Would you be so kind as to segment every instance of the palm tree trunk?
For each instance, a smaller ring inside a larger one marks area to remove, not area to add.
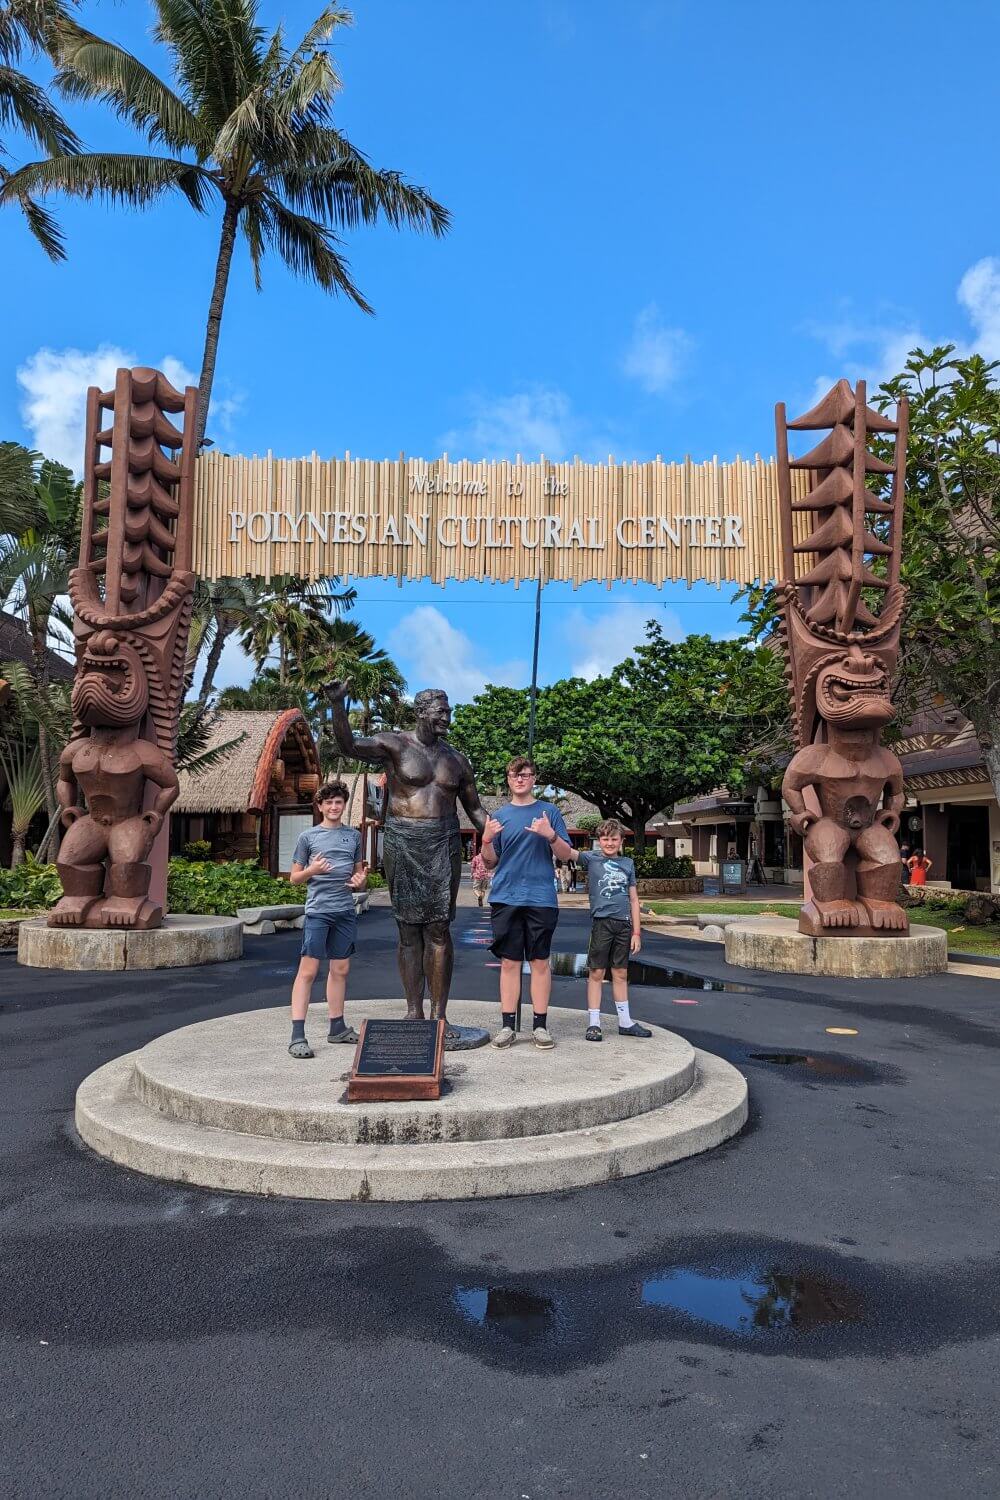
[[[213,288],[209,309],[199,388],[197,423],[197,437],[199,445],[204,438],[215,371],[222,316],[232,258],[234,250],[240,210],[237,204],[227,201],[224,213]]]
[[[48,615],[42,614],[32,618],[32,652],[35,680],[40,698],[45,700],[48,684],[47,643]],[[57,806],[48,731],[40,719],[37,724],[38,740],[46,809],[50,821],[54,818]],[[59,835],[54,835],[57,843]]]
[[[210,695],[214,685],[214,678],[219,665],[224,645],[234,627],[224,628],[220,619],[216,615],[216,631],[206,661],[204,676],[198,696],[198,701],[203,704]]]
[[[26,833],[23,831],[14,831],[13,838],[11,864],[10,868],[15,870],[24,860],[24,853]]]

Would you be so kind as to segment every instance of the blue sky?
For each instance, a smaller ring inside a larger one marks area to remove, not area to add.
[[[700,458],[773,451],[773,402],[803,405],[840,374],[877,380],[895,372],[914,343],[950,340],[1000,358],[1000,261],[995,184],[999,8],[985,0],[820,4],[669,0],[509,0],[504,6],[461,0],[362,0],[337,49],[344,82],[339,123],[374,161],[428,187],[454,214],[454,228],[443,242],[379,228],[350,236],[350,264],[377,317],[315,291],[272,262],[259,296],[238,252],[226,307],[210,432],[226,451],[417,456],[547,456]],[[84,386],[123,359],[197,372],[218,229],[215,220],[168,201],[143,216],[57,201],[71,259],[52,268],[11,211],[0,216],[6,289],[0,432],[78,464]],[[530,665],[533,590],[359,580],[357,615],[398,658],[414,689],[440,682],[465,699],[486,680],[524,682]],[[678,586],[545,591],[540,679],[603,669],[626,654],[652,614],[673,634],[738,628],[727,591]],[[84,23],[155,60],[143,2],[84,4]],[[94,106],[69,112],[89,146],[128,148],[129,133]],[[298,36],[319,7],[262,3],[262,19]],[[227,650],[225,678],[246,681],[248,665]]]

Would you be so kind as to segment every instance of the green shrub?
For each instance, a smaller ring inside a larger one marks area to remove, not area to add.
[[[659,856],[647,852],[641,855],[633,855],[637,877],[644,879],[681,879],[692,878],[695,873],[693,861],[689,856],[673,857]]]
[[[170,861],[168,879],[168,906],[171,911],[202,915],[235,915],[237,908],[270,905],[304,904],[306,892],[305,885],[295,886],[283,879],[276,879],[253,861],[237,861],[221,864],[175,858]]]
[[[183,853],[189,861],[206,861],[211,859],[212,850],[210,840],[194,840],[183,845]]]
[[[7,909],[45,909],[53,905],[62,895],[61,883],[55,866],[51,864],[39,864],[30,854],[26,854],[25,861],[13,870],[0,869],[0,907]]]
[[[370,871],[367,876],[366,883],[366,889],[371,890],[380,889],[386,887],[387,882],[384,876],[378,872]]]
[[[582,814],[576,820],[576,827],[581,830],[587,832],[595,832],[597,828],[603,820],[600,814]]]

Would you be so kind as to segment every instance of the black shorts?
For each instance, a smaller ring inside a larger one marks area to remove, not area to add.
[[[593,920],[586,964],[590,970],[611,968],[618,969],[627,968],[630,950],[631,922],[627,919],[596,917]]]
[[[523,961],[549,958],[553,934],[558,920],[558,908],[554,906],[520,906],[492,903],[490,907],[494,940],[490,948],[496,957]]]

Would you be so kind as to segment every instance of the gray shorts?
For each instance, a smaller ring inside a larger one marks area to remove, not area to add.
[[[301,955],[317,959],[342,959],[350,957],[355,951],[357,920],[355,912],[351,910],[340,913],[305,915],[304,920]]]

